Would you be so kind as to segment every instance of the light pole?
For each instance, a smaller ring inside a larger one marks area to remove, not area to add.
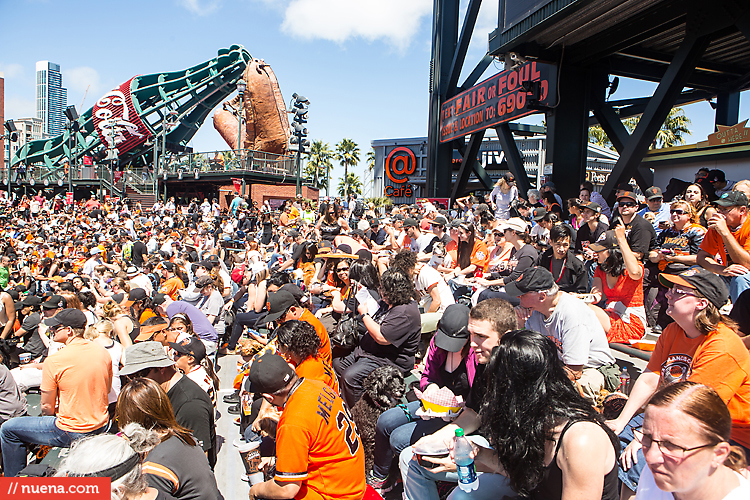
[[[7,132],[4,136],[10,143],[8,148],[10,153],[12,150],[12,144],[18,140],[19,135],[16,127],[13,120],[7,120],[4,124],[5,129],[6,127]],[[9,155],[7,168],[8,202],[10,202],[11,198],[11,167],[10,162],[12,158],[10,154]],[[2,153],[4,156],[4,151]]]
[[[154,148],[154,169],[155,189],[156,199],[159,200],[159,175],[161,175],[159,167],[161,163],[161,170],[165,170],[166,160],[166,135],[173,127],[178,117],[178,112],[174,110],[170,110],[164,118],[164,122],[160,133],[162,137],[162,147],[161,151],[162,159],[160,163],[159,158],[158,146],[159,138],[158,134],[156,138]]]
[[[237,149],[236,155],[237,165],[237,169],[240,170],[241,162],[240,157],[243,144],[242,143],[242,131],[244,104],[244,93],[246,89],[246,82],[241,78],[236,85],[239,95],[238,120],[238,126]],[[242,191],[241,196],[245,197],[245,177],[244,172],[241,174],[242,182]]]
[[[79,129],[79,124],[78,122],[79,116],[74,105],[69,105],[64,112],[69,121],[69,129],[68,146],[71,156],[68,168],[68,191],[72,193],[73,191],[72,179],[73,171],[77,164],[77,154],[73,152],[77,149],[77,132]],[[75,149],[71,149],[70,142],[71,135],[74,136]]]

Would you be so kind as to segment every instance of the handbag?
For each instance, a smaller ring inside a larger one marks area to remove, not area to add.
[[[345,349],[352,349],[358,345],[360,337],[359,326],[359,314],[356,311],[352,312],[344,312],[336,325],[334,333],[330,337],[331,345]],[[356,289],[356,283],[353,279],[349,289]]]

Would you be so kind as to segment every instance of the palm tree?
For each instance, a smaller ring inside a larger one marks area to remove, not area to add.
[[[671,109],[662,126],[656,136],[649,149],[655,149],[666,148],[684,144],[686,135],[691,135],[689,128],[691,121],[685,114],[684,110],[680,107],[676,107]],[[608,148],[611,143],[599,125],[589,127],[589,141]],[[639,122],[641,116],[635,116],[622,120],[622,121],[627,130],[632,134]]]
[[[332,152],[328,143],[324,143],[321,139],[312,142],[310,156],[305,167],[305,178],[313,178],[313,185],[318,189],[325,187],[327,195],[330,195],[328,185],[329,173],[332,166],[331,158]]]
[[[368,173],[367,177],[369,186],[369,192],[371,196],[372,194],[374,179],[375,155],[373,148],[367,154],[366,160],[368,168]]]
[[[358,146],[352,139],[344,138],[341,142],[336,145],[335,157],[344,168],[344,192],[348,193],[351,191],[346,186],[349,179],[348,169],[350,165],[355,165],[359,163],[359,157],[360,151]]]
[[[353,173],[349,173],[346,181],[342,178],[339,183],[338,188],[338,193],[343,199],[347,199],[350,194],[362,195],[362,185],[360,177]]]

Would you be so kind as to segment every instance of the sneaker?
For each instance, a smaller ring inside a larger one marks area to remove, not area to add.
[[[384,478],[380,478],[374,475],[372,471],[367,475],[366,480],[367,484],[369,485],[382,497],[393,489],[394,485],[392,484],[389,485],[388,477]]]
[[[223,399],[224,402],[230,404],[236,404],[240,402],[240,399],[239,392],[235,392],[231,394],[224,396]]]

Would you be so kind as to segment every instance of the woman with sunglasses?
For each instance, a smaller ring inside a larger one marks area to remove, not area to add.
[[[483,241],[476,236],[476,230],[473,224],[465,223],[459,224],[459,241],[457,250],[456,259],[452,272],[444,277],[450,286],[456,301],[465,293],[470,293],[471,289],[464,284],[464,279],[482,276],[489,262],[489,252]]]
[[[642,448],[647,466],[643,471],[639,484],[636,499],[641,500],[667,500],[675,498],[682,500],[736,500],[750,498],[750,482],[739,473],[748,465],[742,449],[730,445],[732,423],[729,411],[717,392],[706,386],[691,382],[681,382],[666,387],[655,394],[646,406],[643,426],[636,434]]]
[[[706,233],[706,229],[697,223],[697,215],[692,205],[687,201],[680,200],[672,202],[670,209],[671,224],[670,228],[663,230],[657,237],[654,249],[649,252],[650,267],[653,272],[663,272],[676,273],[695,265],[698,251]],[[665,295],[668,288],[657,282],[644,291],[644,297],[648,297],[647,304],[653,304],[651,312],[647,308],[647,314],[651,313],[653,320],[650,324],[657,325],[661,329],[672,321],[666,316],[666,304]]]
[[[659,387],[687,380],[707,385],[715,389],[728,408],[732,421],[730,442],[750,451],[750,355],[736,332],[736,324],[718,311],[729,298],[729,292],[722,278],[700,267],[692,267],[675,275],[663,274],[659,277],[666,286],[672,285],[666,296],[668,303],[667,314],[675,321],[664,329],[657,342],[646,369],[638,378],[619,417],[607,423],[619,435],[622,444],[628,444],[620,459],[619,476],[623,483],[623,498],[630,498],[635,490],[645,463],[640,443],[633,441],[633,430],[643,425],[643,414],[637,414],[642,406],[647,403]]]
[[[706,229],[708,226],[708,221],[716,212],[715,208],[710,204],[708,196],[703,186],[698,183],[688,185],[683,194],[683,199],[691,205],[697,216],[697,223]]]

